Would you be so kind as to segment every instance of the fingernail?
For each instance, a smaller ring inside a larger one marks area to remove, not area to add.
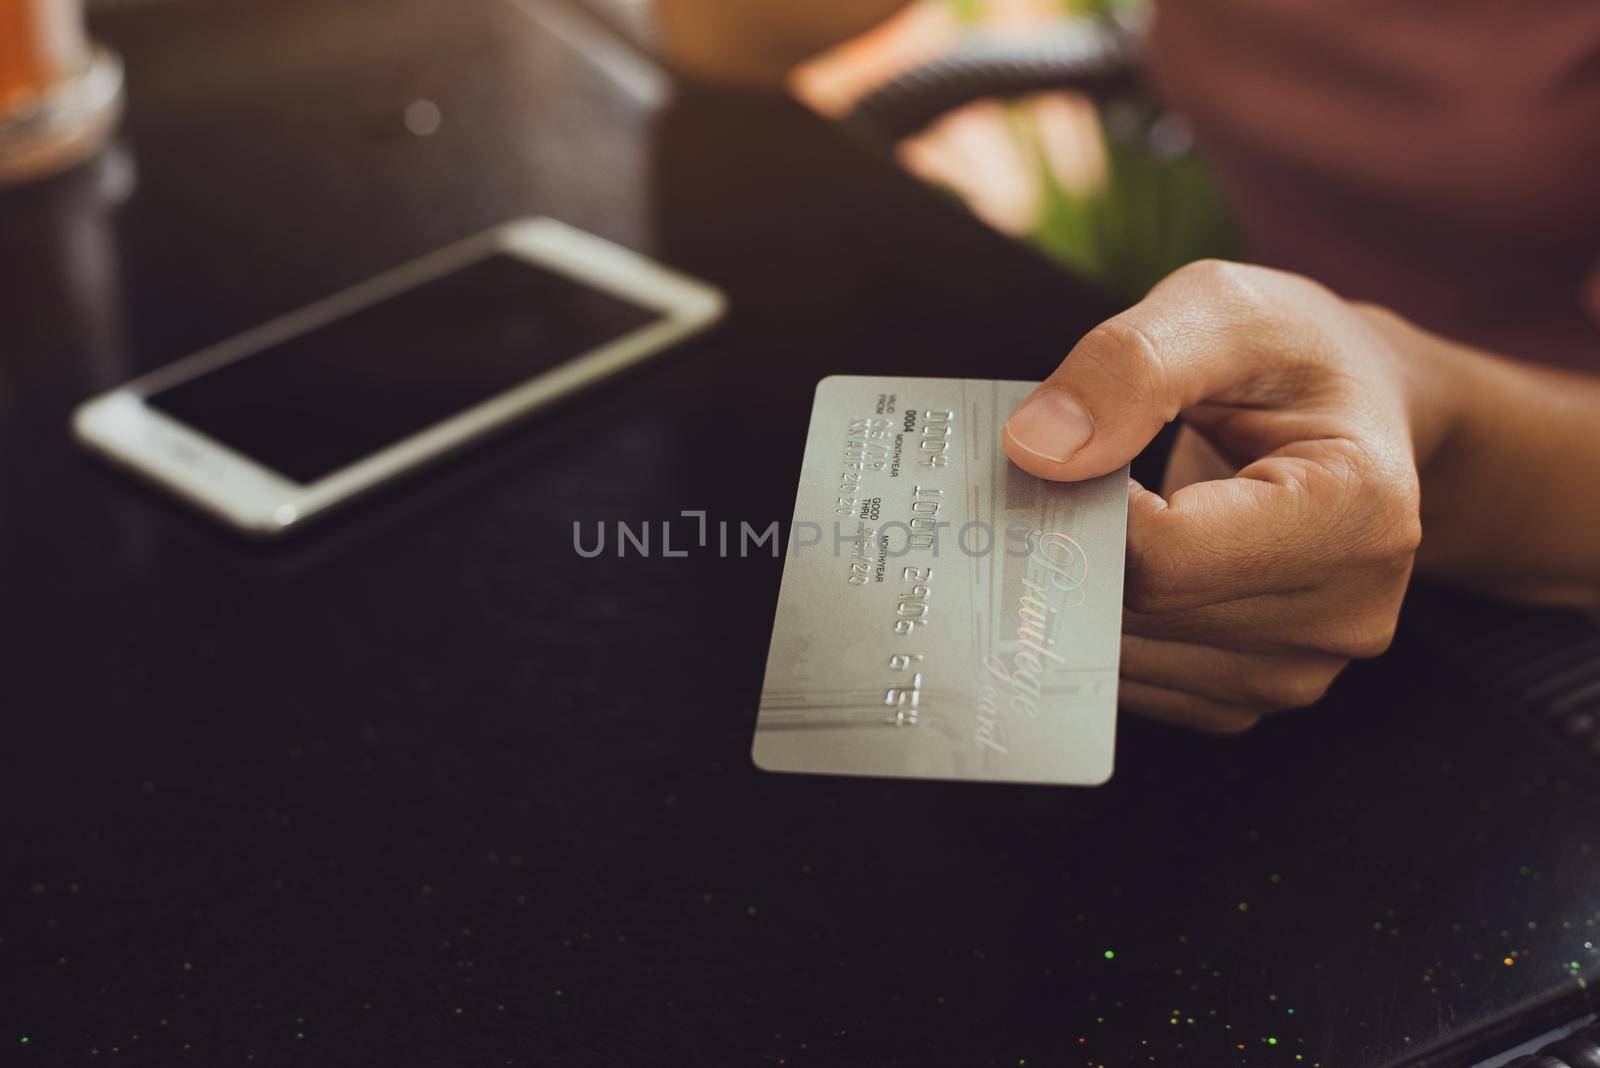
[[[1005,430],[1016,444],[1029,453],[1057,463],[1066,462],[1090,440],[1094,429],[1090,415],[1076,402],[1060,390],[1044,389],[1037,392],[1014,413],[1005,425]]]

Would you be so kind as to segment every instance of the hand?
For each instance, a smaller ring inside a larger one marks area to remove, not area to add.
[[[1043,478],[1068,482],[1113,472],[1140,452],[1166,421],[1184,421],[1162,497],[1131,482],[1121,692],[1124,708],[1223,733],[1247,729],[1270,711],[1315,703],[1351,658],[1376,656],[1389,645],[1420,540],[1418,449],[1431,449],[1440,435],[1400,351],[1411,328],[1380,309],[1355,306],[1298,275],[1233,264],[1201,261],[1168,276],[1139,304],[1092,330],[1008,422],[1002,433],[1004,449],[1020,467]]]

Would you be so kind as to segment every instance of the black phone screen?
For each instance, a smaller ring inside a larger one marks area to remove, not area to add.
[[[521,258],[497,253],[146,397],[146,403],[295,482],[309,483],[503,392],[559,364],[662,318],[660,310],[648,309]]]

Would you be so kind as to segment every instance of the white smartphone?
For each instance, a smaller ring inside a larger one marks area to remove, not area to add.
[[[242,530],[270,536],[562,396],[639,362],[715,322],[725,306],[719,291],[622,248],[548,218],[514,221],[414,261],[86,401],[74,412],[73,429],[81,441]]]

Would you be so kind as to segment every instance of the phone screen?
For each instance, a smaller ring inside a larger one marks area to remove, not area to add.
[[[495,254],[146,397],[146,403],[295,482],[310,483],[522,383],[544,371],[662,318],[661,311],[646,308],[525,260],[505,254]]]

